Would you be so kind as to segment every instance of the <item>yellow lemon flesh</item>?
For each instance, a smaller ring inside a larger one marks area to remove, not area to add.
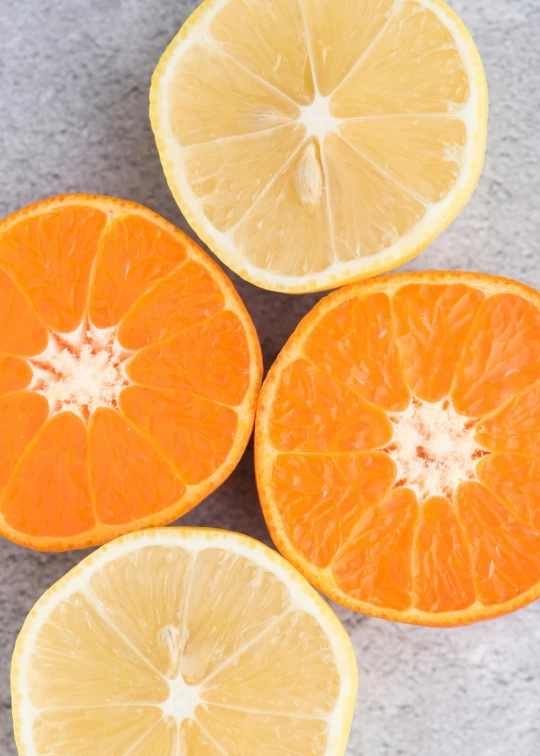
[[[187,220],[221,260],[241,276],[264,288],[290,293],[326,289],[392,269],[419,253],[456,217],[473,192],[481,172],[485,152],[487,113],[487,89],[481,58],[465,26],[442,0],[206,0],[187,22],[166,51],[154,74],[151,95],[151,118],[167,180]]]
[[[276,553],[252,539],[223,531],[173,528],[131,534],[115,541],[95,552],[49,590],[31,611],[17,642],[12,665],[12,691],[15,732],[19,755],[92,756],[97,753],[118,756],[254,756],[341,756],[345,751],[354,705],[357,682],[355,657],[347,633],[328,606],[299,574]]]

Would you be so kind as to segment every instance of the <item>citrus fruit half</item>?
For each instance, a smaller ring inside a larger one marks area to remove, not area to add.
[[[356,700],[357,674],[355,656],[346,631],[326,603],[286,561],[265,546],[245,536],[217,530],[170,528],[141,532],[122,537],[92,554],[48,591],[30,613],[18,639],[12,662],[12,698],[16,740],[20,756],[92,756],[96,753],[137,756],[277,756],[343,756]]]
[[[238,462],[251,433],[262,370],[260,349],[252,321],[227,276],[186,236],[157,215],[140,206],[111,198],[76,195],[55,198],[30,206],[0,222],[0,534],[18,543],[42,550],[63,550],[99,544],[132,529],[169,523],[201,501],[227,477]]]
[[[463,24],[442,0],[207,0],[190,17],[163,56],[155,72],[151,92],[151,120],[168,183],[187,220],[224,263],[253,284],[276,291],[301,292],[326,289],[389,270],[420,253],[455,217],[473,193],[482,169],[486,142],[487,88],[480,55]]]
[[[256,435],[256,463],[259,492],[268,526],[281,552],[326,595],[352,609],[390,619],[426,625],[458,625],[504,614],[540,597],[540,294],[516,282],[479,274],[436,272],[390,276],[348,287],[323,299],[298,327],[268,375],[260,397]]]

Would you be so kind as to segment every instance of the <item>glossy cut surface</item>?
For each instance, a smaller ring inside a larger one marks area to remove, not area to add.
[[[40,549],[67,549],[101,543],[128,530],[171,522],[207,496],[235,467],[250,434],[261,373],[260,350],[252,322],[228,279],[193,242],[163,219],[140,206],[108,198],[75,195],[51,199],[16,213],[0,224],[0,532],[14,541]]]
[[[462,22],[439,0],[206,0],[188,20],[169,47],[154,74],[151,96],[151,120],[168,182],[188,221],[221,259],[243,277],[264,288],[292,292],[327,289],[392,268],[419,253],[456,215],[474,191],[484,161],[487,115],[487,89],[480,55]]]
[[[409,622],[432,624],[459,624],[505,613],[538,597],[540,576],[540,300],[537,293],[520,284],[484,275],[453,273],[427,273],[393,276],[346,288],[323,299],[298,327],[272,369],[261,394],[257,426],[257,468],[259,489],[267,521],[278,546],[312,581],[334,599],[360,611]]]
[[[12,689],[16,738],[20,756],[90,756],[94,754],[153,756],[277,756],[344,756],[355,701],[357,681],[356,662],[348,635],[328,605],[286,561],[262,544],[238,534],[215,530],[171,528],[135,533],[98,550],[47,592],[34,608],[19,637],[12,663]]]

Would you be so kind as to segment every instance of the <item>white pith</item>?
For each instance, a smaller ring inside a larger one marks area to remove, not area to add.
[[[33,650],[42,624],[60,603],[76,593],[83,593],[91,602],[93,594],[90,585],[92,577],[108,564],[119,558],[149,546],[182,547],[194,557],[206,549],[222,548],[236,555],[245,557],[253,563],[270,572],[288,588],[292,608],[310,614],[323,629],[330,643],[341,678],[341,686],[333,712],[326,717],[328,724],[328,742],[324,756],[332,756],[343,753],[354,706],[357,676],[353,650],[345,630],[329,606],[283,558],[263,545],[247,537],[225,531],[219,532],[197,528],[169,528],[144,531],[120,538],[90,555],[55,585],[40,599],[27,619],[17,642],[12,673],[13,691],[17,690],[15,715],[17,742],[25,748],[22,752],[29,756],[38,756],[33,743],[32,727],[39,710],[31,702],[28,687],[28,672]],[[199,697],[200,686],[188,686],[179,672],[172,680],[168,679],[170,693],[168,699],[160,705],[163,719],[172,718],[179,724],[192,716],[197,704],[204,703]],[[186,638],[167,638],[169,627],[162,628],[164,642],[173,641],[174,654],[181,653]],[[233,662],[234,654],[227,663]]]
[[[168,700],[161,705],[163,716],[173,718],[177,724],[181,724],[185,719],[193,719],[195,715],[195,710],[200,702],[200,686],[192,686],[187,684],[180,672],[175,679],[169,681],[169,689],[170,691]]]
[[[301,123],[307,128],[307,138],[316,137],[322,143],[328,134],[337,131],[341,121],[331,114],[329,106],[331,97],[325,97],[317,92],[312,103],[301,108],[301,115],[298,120]]]
[[[69,334],[60,334],[50,331],[47,348],[39,355],[28,360],[33,370],[34,376],[29,389],[45,397],[48,401],[51,415],[68,410],[78,415],[85,421],[98,407],[118,408],[119,393],[131,382],[125,372],[125,364],[132,353],[122,348],[118,343],[116,336],[117,328],[100,329],[88,322],[83,322],[76,330]]]
[[[469,197],[481,169],[485,147],[485,116],[487,109],[485,94],[485,77],[481,61],[472,40],[458,17],[435,0],[421,0],[422,4],[436,15],[451,33],[469,79],[470,92],[468,101],[460,111],[446,114],[464,122],[467,129],[467,141],[462,151],[462,171],[455,185],[439,203],[427,203],[416,197],[427,208],[424,217],[399,239],[392,240],[383,251],[350,260],[340,260],[335,255],[331,265],[318,273],[287,275],[263,269],[248,260],[235,243],[235,233],[239,223],[225,232],[214,226],[205,213],[187,178],[184,159],[185,150],[176,139],[168,115],[168,92],[176,66],[192,45],[203,43],[216,47],[220,44],[212,35],[210,26],[214,18],[229,0],[217,0],[202,6],[195,22],[184,36],[181,32],[168,50],[156,72],[161,74],[152,92],[152,119],[166,175],[172,190],[186,217],[195,230],[214,251],[218,251],[221,259],[238,274],[258,285],[272,290],[294,292],[322,290],[390,270],[415,255],[431,242],[456,215]],[[293,159],[304,152],[314,137],[322,147],[327,134],[338,132],[342,121],[331,115],[328,104],[343,82],[329,96],[323,96],[318,90],[314,66],[311,60],[315,93],[314,101],[306,106],[297,105],[300,113],[295,123],[305,126],[305,139],[294,155],[273,178],[269,185],[274,184]],[[264,195],[264,191],[240,221],[245,220]],[[390,14],[395,13],[403,0],[397,0]],[[320,169],[325,174],[324,159]],[[308,193],[308,206],[313,193]],[[313,181],[318,182],[318,176],[314,174]]]
[[[405,411],[389,415],[393,425],[393,436],[391,444],[386,451],[393,459],[397,467],[397,481],[415,492],[420,502],[431,496],[444,496],[452,498],[461,482],[476,479],[475,469],[479,457],[483,453],[475,441],[475,421],[457,413],[449,399],[436,403],[429,403],[415,399]]]

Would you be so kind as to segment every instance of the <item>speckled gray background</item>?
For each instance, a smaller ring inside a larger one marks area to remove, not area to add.
[[[187,230],[163,179],[147,116],[148,88],[152,71],[165,47],[198,0],[0,0],[0,217],[34,201],[57,193],[81,191],[114,195],[143,203]],[[339,611],[353,638],[360,666],[360,691],[348,755],[359,756],[540,756],[540,607],[538,603],[509,617],[454,631],[406,627]],[[461,216],[409,269],[444,268],[479,270],[506,275],[540,288],[540,0],[451,0],[475,37],[486,64],[491,100],[489,144],[486,167],[477,192]],[[0,756],[14,756],[9,689],[9,665],[14,641],[27,613],[40,594],[77,562],[82,554],[42,555],[4,542],[0,543]],[[251,448],[229,481],[183,521],[187,524],[212,525],[237,530],[268,541],[255,490]],[[318,296],[291,298],[258,290],[234,277],[235,282],[257,325],[268,367],[301,317],[313,306]]]

